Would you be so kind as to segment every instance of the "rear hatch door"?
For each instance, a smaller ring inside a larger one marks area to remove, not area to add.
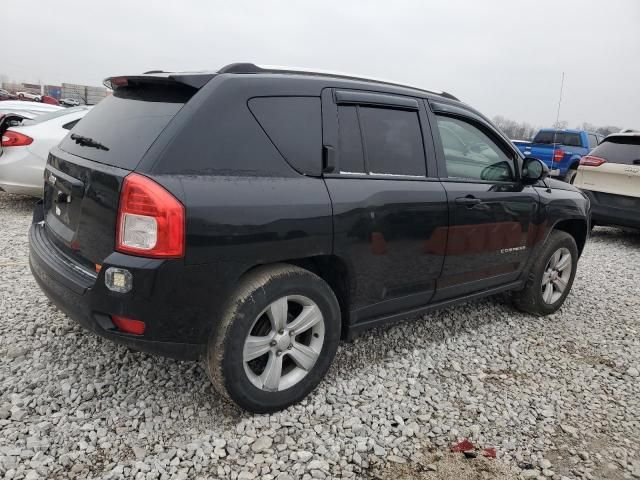
[[[119,83],[112,95],[104,99],[88,113],[50,153],[45,171],[44,214],[47,233],[58,247],[78,261],[93,269],[114,251],[119,194],[124,178],[138,166],[147,151],[174,117],[198,89],[166,78],[119,77]]]

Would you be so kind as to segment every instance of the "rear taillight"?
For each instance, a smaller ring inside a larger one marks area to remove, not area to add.
[[[122,252],[145,257],[160,258],[179,258],[184,256],[185,244],[185,217],[184,206],[171,194],[156,182],[142,175],[133,173],[125,177],[120,196],[117,225],[116,240],[116,250]]]
[[[30,137],[15,131],[7,130],[2,134],[1,143],[2,147],[23,146],[30,145],[34,140]]]
[[[563,160],[565,152],[564,151],[560,149],[555,149],[557,150],[554,150],[553,158],[553,162],[558,163],[559,163]]]
[[[589,155],[587,155],[582,157],[580,161],[580,165],[585,166],[589,166],[596,167],[601,165],[606,162],[606,160],[600,157]]]

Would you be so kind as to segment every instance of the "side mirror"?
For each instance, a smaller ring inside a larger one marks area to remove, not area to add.
[[[545,163],[538,159],[533,157],[526,157],[523,164],[522,173],[522,183],[529,185],[534,184],[548,177],[549,173],[549,169]]]

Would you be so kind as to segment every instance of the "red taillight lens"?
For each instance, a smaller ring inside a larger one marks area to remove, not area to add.
[[[116,240],[116,250],[125,253],[154,258],[180,258],[184,256],[185,244],[185,217],[184,206],[171,194],[161,186],[152,180],[135,172],[125,177],[120,196],[117,225]]]
[[[606,162],[606,160],[600,157],[588,155],[585,156],[580,159],[580,165],[596,167],[601,165]]]
[[[564,155],[564,151],[560,149],[556,149],[554,152],[553,157],[553,162],[558,163],[560,163],[563,159]]]
[[[31,144],[34,140],[30,137],[15,131],[7,130],[2,136],[1,143],[3,147],[21,146],[25,146]]]
[[[112,315],[111,319],[115,326],[122,332],[127,333],[138,335],[142,335],[145,330],[145,323],[142,321],[128,318],[120,316]]]

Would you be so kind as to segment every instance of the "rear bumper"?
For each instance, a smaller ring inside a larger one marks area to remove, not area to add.
[[[586,190],[582,191],[588,195],[591,203],[592,219],[592,223],[600,225],[613,225],[636,228],[640,228],[640,198],[636,197],[630,197]]]
[[[175,306],[167,305],[166,293],[161,288],[157,289],[163,298],[158,298],[154,295],[148,296],[142,291],[141,295],[117,294],[108,291],[104,285],[104,275],[89,271],[75,262],[58,249],[48,238],[45,226],[36,212],[29,233],[30,252],[29,257],[31,271],[40,288],[58,308],[86,329],[112,341],[148,353],[185,360],[196,360],[205,352],[206,336],[200,344],[187,341],[196,336],[197,326],[192,323],[185,326],[186,317],[175,314]],[[127,256],[118,254],[120,266],[134,271],[134,282],[142,283],[142,290],[149,278],[158,275],[163,262],[151,261],[146,269],[140,267],[140,258],[133,257],[130,264],[126,263]],[[111,321],[111,313],[145,321],[146,329],[144,335],[133,335],[120,332]],[[189,315],[189,307],[182,309]],[[166,322],[173,320],[173,327]]]

